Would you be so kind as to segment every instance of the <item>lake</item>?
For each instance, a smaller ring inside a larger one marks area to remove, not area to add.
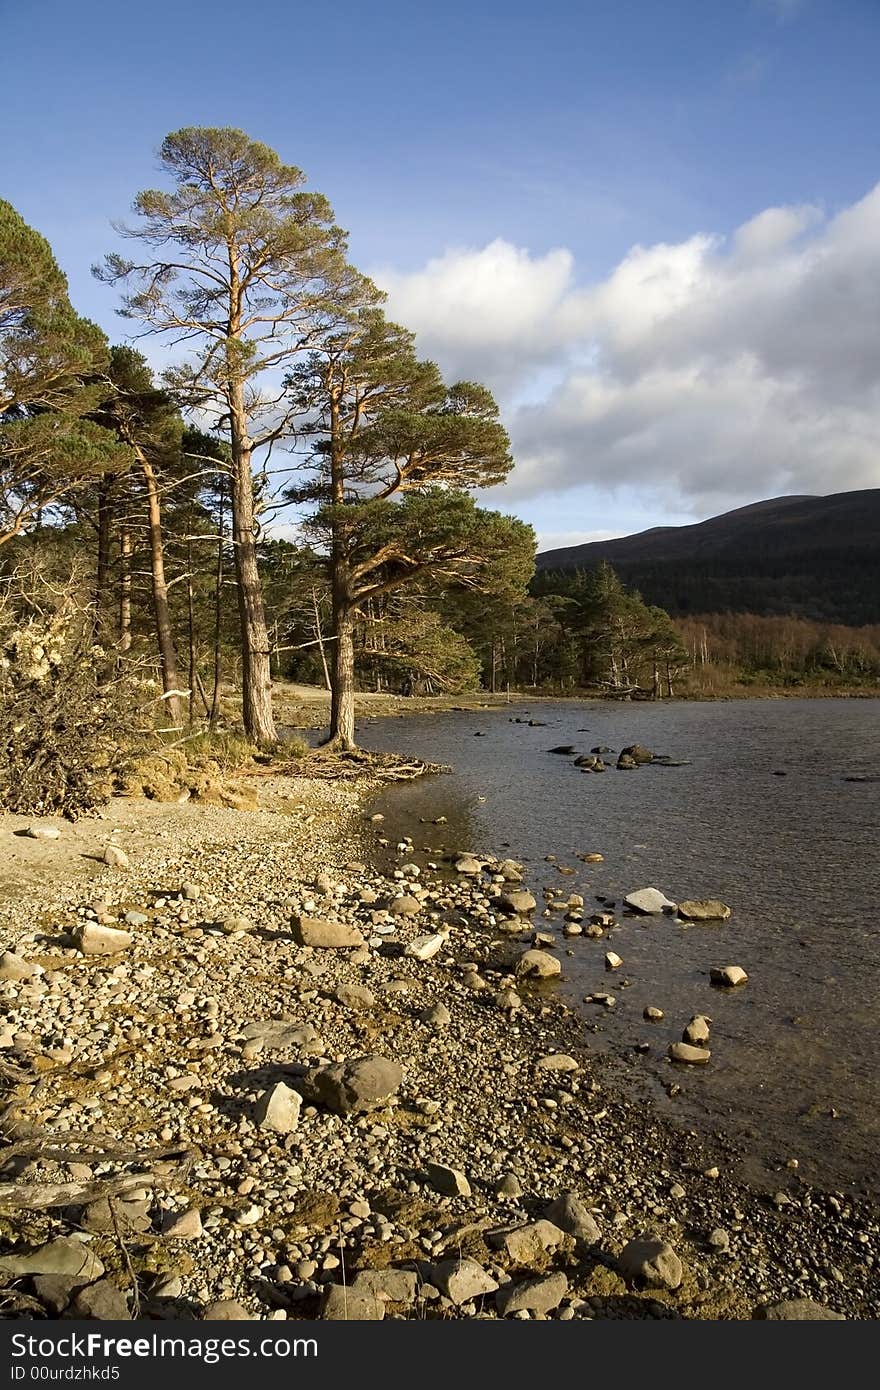
[[[667,918],[626,918],[601,941],[570,938],[561,943],[565,990],[584,1014],[584,1044],[610,1054],[620,1083],[689,1127],[723,1131],[740,1141],[749,1178],[772,1185],[772,1172],[795,1157],[804,1176],[827,1186],[877,1195],[880,1190],[880,1069],[878,1065],[880,940],[880,700],[789,700],[704,703],[532,702],[496,709],[361,723],[358,736],[364,747],[411,753],[453,767],[455,772],[389,788],[376,803],[393,838],[410,833],[417,846],[511,855],[526,864],[526,881],[540,902],[534,923],[544,928],[542,889],[583,893],[587,913],[637,888],[654,885],[674,899],[719,897],[734,909],[728,923],[682,926]],[[636,742],[688,765],[617,771],[589,775],[548,749],[571,742],[580,753],[602,744],[616,750]],[[705,1068],[672,1068],[665,1051],[695,1012],[711,1015],[711,1063]],[[745,967],[750,981],[737,991],[718,991],[707,982],[710,967],[734,963]],[[586,993],[610,990],[618,1002],[609,1010],[583,1001]],[[622,956],[624,967],[610,975],[603,966],[608,948]],[[642,1011],[650,1003],[665,1010],[661,1024],[644,1023]],[[585,866],[577,854],[602,852],[604,863]],[[516,718],[545,720],[546,728],[513,722]],[[577,871],[565,877],[546,855]],[[672,1081],[683,1089],[671,1099],[663,1088]],[[442,815],[447,825],[420,825]]]

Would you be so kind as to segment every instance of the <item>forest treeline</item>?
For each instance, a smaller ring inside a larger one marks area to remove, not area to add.
[[[238,130],[190,128],[166,137],[160,152],[167,187],[138,194],[126,236],[134,254],[106,256],[95,273],[120,291],[119,310],[143,343],[162,349],[161,373],[130,342],[115,344],[75,310],[50,245],[6,202],[0,207],[0,804],[49,808],[89,799],[89,767],[107,764],[134,735],[186,739],[191,728],[217,728],[230,690],[237,692],[244,735],[256,746],[275,745],[272,683],[280,678],[324,683],[332,694],[327,748],[353,749],[355,688],[411,693],[508,688],[566,694],[584,688],[619,696],[664,698],[732,679],[861,682],[880,675],[877,629],[848,630],[789,620],[708,617],[676,622],[623,583],[607,562],[581,573],[535,572],[535,535],[522,520],[476,504],[474,492],[503,482],[514,462],[496,402],[479,382],[446,382],[435,364],[419,358],[412,333],[384,317],[382,292],[348,262],[346,240],[325,197],[306,190],[302,173]]]

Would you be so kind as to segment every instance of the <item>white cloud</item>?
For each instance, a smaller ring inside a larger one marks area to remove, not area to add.
[[[416,273],[379,275],[390,296],[390,313],[419,332],[419,345],[451,375],[483,379],[498,392],[511,431],[517,466],[506,491],[519,498],[591,484],[611,490],[625,485],[659,492],[670,509],[705,513],[778,493],[821,493],[880,485],[880,186],[831,218],[814,206],[769,207],[726,236],[698,233],[680,243],[633,247],[603,281],[579,285],[573,255],[562,248],[537,256],[499,240],[481,249],[451,250]]]

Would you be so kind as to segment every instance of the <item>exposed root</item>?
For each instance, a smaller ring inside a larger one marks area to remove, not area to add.
[[[430,763],[414,757],[406,757],[393,753],[358,749],[335,751],[323,747],[311,751],[306,757],[284,765],[276,765],[273,771],[278,774],[327,780],[354,780],[368,776],[383,782],[409,781],[430,773],[438,773],[452,771],[448,766]]]

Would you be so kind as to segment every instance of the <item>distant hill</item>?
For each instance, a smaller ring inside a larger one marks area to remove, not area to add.
[[[609,562],[628,586],[637,588],[648,602],[660,605],[674,615],[730,611],[769,615],[795,615],[822,621],[859,625],[880,623],[880,488],[824,496],[790,496],[759,502],[690,526],[655,528],[632,536],[543,552],[537,556],[538,571],[590,569],[603,559]],[[546,587],[546,576],[539,577],[540,587]]]

